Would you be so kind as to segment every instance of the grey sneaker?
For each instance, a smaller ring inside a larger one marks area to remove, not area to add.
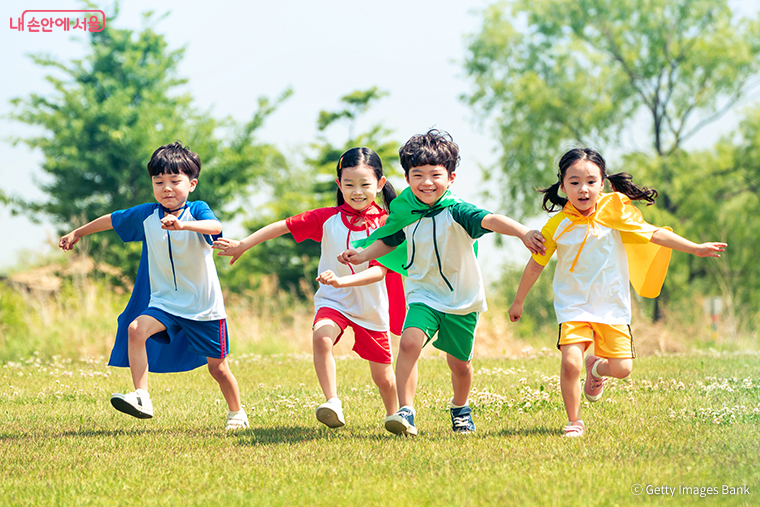
[[[140,419],[148,419],[153,417],[153,412],[152,401],[148,395],[141,395],[135,391],[126,394],[114,393],[110,400],[113,407],[119,411]]]
[[[414,420],[415,414],[412,408],[404,406],[394,414],[385,418],[385,428],[392,433],[400,435],[404,435],[417,436],[417,430],[414,424]]]

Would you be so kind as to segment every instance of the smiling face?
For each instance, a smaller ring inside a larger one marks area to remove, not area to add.
[[[406,176],[406,179],[414,195],[422,202],[432,207],[441,197],[454,181],[456,173],[449,173],[445,167],[438,165],[434,166],[430,164],[411,168]]]
[[[191,179],[185,174],[179,174],[166,173],[158,175],[152,176],[152,184],[154,195],[157,201],[169,210],[173,210],[182,207],[186,203],[189,193],[193,191],[197,184],[197,179]]]
[[[374,169],[365,165],[355,167],[345,168],[341,169],[341,178],[336,180],[343,196],[345,202],[352,208],[358,211],[362,211],[368,207],[374,202],[377,195],[382,189],[387,179],[383,176],[379,181],[376,176]]]
[[[589,216],[594,213],[596,207],[596,203],[603,189],[603,182],[600,167],[588,160],[580,160],[567,168],[560,189],[567,195],[570,202],[582,215]]]

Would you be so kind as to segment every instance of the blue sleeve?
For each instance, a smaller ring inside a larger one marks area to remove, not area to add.
[[[193,202],[188,202],[188,207],[191,214],[196,221],[207,220],[213,220],[221,223],[205,201],[195,201]],[[222,237],[222,231],[218,234],[214,235],[203,235],[208,244],[212,244],[214,240]]]
[[[473,239],[477,239],[493,231],[483,228],[481,225],[483,218],[492,212],[481,209],[469,203],[461,202],[451,206],[450,211],[453,218],[456,222],[460,224]]]
[[[111,220],[113,228],[123,242],[145,241],[144,220],[152,214],[159,205],[152,203],[147,203],[123,210],[119,210],[111,213]]]

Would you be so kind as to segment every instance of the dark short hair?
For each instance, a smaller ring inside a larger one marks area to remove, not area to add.
[[[151,177],[166,174],[186,174],[190,180],[198,178],[201,168],[201,162],[199,156],[195,153],[191,151],[179,141],[170,144],[161,146],[154,151],[147,166],[148,171]]]
[[[409,139],[399,150],[400,162],[403,168],[405,176],[408,176],[410,169],[426,165],[439,166],[445,167],[449,174],[453,174],[460,160],[458,146],[448,132],[431,129],[425,134],[418,134]]]

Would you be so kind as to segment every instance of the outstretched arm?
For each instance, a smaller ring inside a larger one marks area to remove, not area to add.
[[[166,230],[195,232],[208,235],[215,235],[221,233],[222,227],[221,223],[217,220],[207,220],[191,221],[181,222],[177,216],[169,214],[161,219],[162,229]]]
[[[358,265],[383,256],[395,250],[396,246],[390,246],[386,244],[381,240],[376,240],[367,248],[361,251],[350,249],[345,251],[338,256],[338,261],[344,264],[351,264]]]
[[[285,219],[268,225],[256,231],[241,241],[233,240],[235,239],[220,238],[213,242],[213,248],[220,250],[218,256],[231,256],[230,265],[237,261],[242,254],[252,247],[265,241],[276,238],[289,232]]]
[[[522,276],[512,305],[509,310],[510,321],[515,322],[521,318],[525,298],[532,287],[535,283],[542,272],[544,267],[531,258],[528,262]]]
[[[373,283],[383,280],[387,271],[387,268],[375,265],[359,273],[354,274],[341,277],[336,275],[333,271],[328,270],[320,274],[316,280],[321,283],[327,285],[331,285],[336,288],[343,288],[367,285]]]
[[[100,217],[78,228],[66,235],[60,238],[59,242],[59,246],[62,250],[67,251],[71,250],[76,243],[83,237],[87,235],[112,229],[113,227],[110,214]]]
[[[650,241],[652,243],[676,250],[692,254],[701,257],[720,257],[720,252],[724,252],[728,244],[711,242],[708,243],[696,244],[666,229],[659,229],[653,233]]]
[[[480,226],[484,228],[500,234],[518,237],[533,254],[543,254],[546,250],[544,243],[544,238],[540,231],[535,230],[531,230],[522,224],[504,215],[491,213],[483,218]]]

